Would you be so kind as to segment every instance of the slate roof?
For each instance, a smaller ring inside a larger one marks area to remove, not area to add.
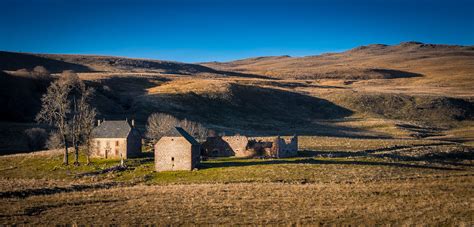
[[[132,129],[128,122],[124,120],[125,121],[105,121],[103,122],[93,130],[92,135],[95,138],[126,138],[131,130]]]
[[[199,143],[195,140],[193,136],[192,136],[182,128],[180,127],[174,127],[164,134],[164,137],[183,137],[190,143],[194,145],[199,145]]]

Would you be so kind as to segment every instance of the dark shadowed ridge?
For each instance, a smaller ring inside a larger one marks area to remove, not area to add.
[[[42,54],[20,53],[0,51],[0,70],[15,70],[24,69],[31,70],[37,66],[43,66],[50,71],[54,73],[59,73],[65,70],[72,70],[78,72],[103,72],[101,71],[116,72],[124,71],[131,72],[155,72],[168,74],[189,75],[194,75],[202,73],[207,73],[220,76],[241,77],[269,79],[268,77],[247,73],[219,70],[213,69],[202,65],[160,60],[144,59],[131,58],[108,56],[86,55],[58,54]]]
[[[0,70],[13,70],[26,69],[30,70],[37,66],[43,66],[50,71],[54,73],[61,72],[65,70],[73,70],[77,72],[87,72],[92,71],[89,67],[79,64],[71,63],[59,60],[42,57],[34,54],[9,52],[0,51]]]

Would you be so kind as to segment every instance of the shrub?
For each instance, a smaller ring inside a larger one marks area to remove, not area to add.
[[[28,145],[31,150],[39,150],[44,148],[46,143],[47,137],[47,135],[46,130],[45,130],[41,128],[33,128],[25,130],[25,134],[27,138]]]
[[[64,147],[61,136],[57,131],[52,131],[54,132],[51,132],[48,139],[46,143],[46,147],[51,150],[54,149],[59,149]]]

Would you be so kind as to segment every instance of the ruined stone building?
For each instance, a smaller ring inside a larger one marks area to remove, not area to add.
[[[298,139],[296,135],[290,138],[284,138],[279,136],[273,137],[267,137],[249,138],[245,136],[216,136],[214,137],[208,137],[206,141],[202,145],[202,155],[210,157],[222,157],[235,156],[239,157],[262,156],[277,158],[282,158],[296,156],[298,149]]]
[[[205,142],[204,141],[202,145],[203,151],[203,155],[211,157],[226,157],[233,156],[242,157],[246,157],[250,155],[248,149],[249,140],[246,136],[242,136],[238,135],[239,136],[220,136],[208,137]]]
[[[272,143],[272,147],[270,149],[266,150],[265,155],[270,157],[281,158],[292,157],[297,156],[298,146],[298,140],[297,136],[294,136],[290,138],[283,138],[279,136],[278,136],[273,139]]]
[[[141,152],[141,136],[138,130],[134,126],[134,121],[132,120],[131,126],[128,121],[124,120],[125,121],[104,121],[102,122],[98,121],[98,126],[92,131],[92,141],[93,151],[91,156],[95,157],[110,158],[119,158],[123,157],[124,159],[139,156]]]
[[[190,134],[180,127],[176,127],[166,133],[155,145],[155,170],[158,171],[190,170],[192,170],[197,167],[200,161],[200,155],[201,146]]]

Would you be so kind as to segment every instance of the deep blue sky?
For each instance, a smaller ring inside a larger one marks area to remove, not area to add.
[[[225,0],[150,1],[142,0],[137,1],[47,0],[0,0],[0,50],[29,52],[112,55],[191,62],[208,61],[223,61],[256,56],[281,55],[301,56],[346,50],[357,46],[376,43],[393,44],[411,40],[432,43],[474,45],[474,0],[420,1],[398,0],[332,1],[286,0],[275,1]]]

